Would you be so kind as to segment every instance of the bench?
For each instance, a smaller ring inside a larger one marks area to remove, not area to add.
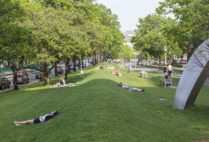
[[[112,66],[107,66],[108,71],[109,70],[113,70],[115,68]]]
[[[169,79],[166,79],[162,76],[160,76],[160,83],[162,86],[163,84],[165,88],[168,86],[172,86],[172,79],[168,78]]]
[[[141,72],[140,70],[140,77],[147,78],[147,72],[142,70]]]
[[[134,72],[134,70],[130,65],[129,69],[129,73],[130,73]]]
[[[119,66],[120,69],[125,69],[124,65],[122,64],[120,65]]]

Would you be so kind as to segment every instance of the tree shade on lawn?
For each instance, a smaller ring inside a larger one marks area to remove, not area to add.
[[[124,75],[123,77],[113,76],[109,70],[103,70],[95,71],[95,67],[84,70],[84,74],[81,75],[77,72],[71,74],[67,83],[72,82],[81,82],[76,87],[50,88],[49,86],[41,87],[42,82],[30,85],[26,87],[22,88],[18,91],[11,91],[0,94],[0,136],[1,142],[15,141],[16,142],[46,141],[79,142],[89,141],[94,142],[102,141],[115,142],[127,141],[136,142],[142,141],[151,142],[160,142],[164,141],[175,142],[180,142],[202,139],[207,139],[209,134],[208,122],[209,108],[208,102],[209,98],[208,94],[209,86],[204,86],[197,99],[196,104],[193,108],[183,111],[176,110],[172,108],[175,89],[162,88],[159,83],[159,74],[153,73],[149,73],[150,79],[144,78],[140,78],[138,72],[130,74],[125,70],[121,71]],[[16,127],[11,124],[15,120],[20,120],[31,119],[55,109],[62,111],[62,115],[42,124]],[[133,87],[141,88],[145,88],[146,92],[132,92],[122,89],[116,85],[120,82],[124,82]],[[59,78],[54,78],[49,82],[53,85]],[[177,86],[178,79],[174,78],[174,85]]]

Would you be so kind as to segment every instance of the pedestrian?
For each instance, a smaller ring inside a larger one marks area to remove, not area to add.
[[[169,63],[168,70],[168,74],[170,77],[173,71],[173,68],[171,63]]]
[[[167,73],[167,66],[164,66],[163,71],[164,74]]]

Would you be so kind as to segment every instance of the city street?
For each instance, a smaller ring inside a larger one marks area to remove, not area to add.
[[[19,84],[20,89],[22,86],[23,86],[35,83],[40,81],[40,79],[36,79],[35,76],[36,72],[32,72],[34,73],[30,73],[29,76],[29,83],[25,84]],[[9,90],[12,90],[13,88],[13,82],[12,84],[13,80],[12,82],[12,77],[8,79],[11,81],[11,87],[9,88],[4,89],[0,89],[0,93],[5,92]],[[50,79],[52,77],[54,77],[54,71],[53,69],[50,75]]]

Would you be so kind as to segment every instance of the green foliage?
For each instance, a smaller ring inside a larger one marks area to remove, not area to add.
[[[117,57],[120,53],[123,42],[123,36],[119,30],[120,26],[116,15],[112,14],[111,10],[106,8],[104,5],[95,4],[92,0],[81,0],[77,1],[65,0],[8,0],[9,1],[1,0],[0,11],[0,32],[2,36],[0,39],[0,58],[9,61],[14,61],[14,63],[19,60],[29,60],[34,63],[45,64],[45,68],[49,64],[62,60],[69,59],[75,57],[80,59],[87,56],[100,56],[105,53],[109,53],[109,57]],[[14,49],[11,53],[10,48]]]
[[[191,55],[196,48],[204,41],[209,38],[209,15],[208,17],[209,9],[209,4],[208,0],[184,0],[186,1],[178,0],[165,0],[167,1],[161,3],[160,7],[157,10],[158,13],[166,15],[167,14],[173,14],[175,17],[177,22],[178,22],[170,31],[170,33],[174,36],[176,41],[178,42],[179,46],[191,56]]]
[[[130,46],[126,45],[125,44],[122,48],[122,49],[121,53],[123,54],[119,54],[123,56],[120,56],[122,59],[124,55],[125,60],[126,59],[132,59],[137,57],[135,57],[136,55],[135,56],[134,51]]]
[[[0,3],[0,54],[0,59],[4,60],[9,62],[11,67],[13,67],[13,69],[19,69],[21,64],[23,64],[24,59],[31,59],[32,51],[32,50],[29,45],[31,41],[30,42],[30,37],[29,39],[31,33],[27,28],[23,27],[22,27],[18,24],[19,22],[24,20],[25,18],[25,11],[21,6],[21,5],[20,1],[16,0],[1,0]]]
[[[168,32],[167,32],[172,25],[175,24],[175,21],[169,18],[166,18],[162,16],[153,14],[155,15],[149,15],[143,19],[139,17],[139,21],[138,30],[136,31],[136,35],[137,36],[133,37],[132,41],[134,44],[134,48],[140,52],[141,52],[145,57],[147,53],[152,57],[156,58],[160,60],[164,54],[164,48],[167,47],[169,51],[170,51],[174,52],[172,53],[181,52],[179,49],[177,44],[171,39],[174,37],[170,36],[169,36]]]

